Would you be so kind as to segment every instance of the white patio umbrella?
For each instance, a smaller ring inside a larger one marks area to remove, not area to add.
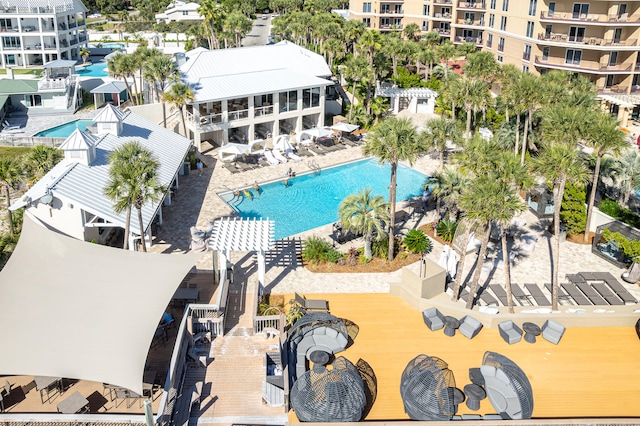
[[[219,153],[219,157],[222,161],[229,160],[235,161],[239,155],[243,155],[250,149],[249,145],[240,144],[234,143],[228,143],[221,147]]]
[[[355,125],[347,123],[342,122],[340,123],[334,124],[331,128],[332,130],[350,133],[358,129],[360,127],[357,125]]]
[[[318,127],[316,128],[306,129],[300,132],[300,134],[306,134],[312,137],[320,138],[332,135],[334,133],[329,128],[323,127]]]
[[[443,269],[448,270],[448,263],[450,252],[450,247],[449,245],[445,245],[438,261],[438,265],[442,267]]]
[[[451,279],[455,279],[457,269],[458,257],[458,256],[454,249],[450,249],[449,252],[446,269]],[[448,244],[447,247],[449,247]]]

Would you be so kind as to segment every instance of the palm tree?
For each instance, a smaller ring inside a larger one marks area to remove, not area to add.
[[[123,60],[126,54],[120,54],[116,55],[107,61],[107,68],[109,76],[116,79],[121,79],[124,81],[129,98],[129,99],[133,99],[133,95],[128,80],[128,72],[125,61]]]
[[[469,175],[459,169],[447,166],[440,172],[434,173],[431,177],[432,192],[437,201],[436,206],[436,216],[438,221],[441,217],[440,210],[441,203],[447,208],[449,220],[456,221],[459,213],[459,200],[462,193],[463,189],[469,185],[470,181]]]
[[[364,31],[359,40],[359,43],[363,50],[368,53],[369,68],[373,69],[374,65],[374,53],[382,48],[381,37],[381,33],[375,30],[368,29]]]
[[[366,29],[365,24],[361,21],[349,20],[343,24],[343,38],[347,48],[346,51],[347,52],[355,53],[354,45],[355,41],[359,39]]]
[[[159,56],[154,56],[145,64],[145,68],[149,77],[151,77],[157,90],[158,100],[161,103],[162,95],[169,80],[177,75],[177,69],[175,68],[175,64],[167,55],[161,55]],[[163,124],[166,128],[166,109],[163,101]]]
[[[492,83],[496,78],[500,67],[494,56],[491,52],[480,51],[468,54],[467,56],[467,60],[464,66],[464,72],[468,77],[473,78],[480,79],[488,83]]]
[[[137,211],[142,248],[146,253],[145,231],[142,216],[142,207],[149,202],[158,202],[166,190],[159,183],[158,173],[159,163],[152,155],[150,151],[143,147],[138,141],[132,140],[123,144],[111,153],[109,157],[109,180],[104,190],[104,194],[114,202],[113,208],[116,213],[125,212],[125,235],[123,248],[127,250],[130,231],[131,212],[134,207]]]
[[[428,45],[423,48],[420,44],[418,48],[414,53],[414,58],[416,61],[416,66],[418,74],[420,74],[420,63],[428,64],[428,68],[425,74],[425,79],[430,78],[433,70],[433,64],[438,60],[437,54],[435,48]]]
[[[21,167],[19,161],[11,157],[0,158],[0,184],[3,188],[5,193],[5,199],[7,208],[9,227],[9,231],[12,236],[15,232],[12,214],[11,210],[9,208],[11,204],[10,191],[12,189],[16,189],[22,178]]]
[[[617,120],[608,114],[597,112],[591,120],[586,118],[585,123],[592,123],[589,130],[589,136],[586,142],[595,149],[593,153],[595,155],[596,161],[591,189],[588,202],[586,225],[583,242],[588,243],[589,232],[593,209],[599,178],[602,156],[607,155],[618,156],[624,148],[628,146],[627,140],[625,135],[618,127]]]
[[[407,161],[412,165],[419,155],[425,152],[425,146],[410,119],[399,119],[395,117],[389,117],[377,125],[362,147],[364,155],[377,157],[380,163],[389,163],[391,167],[391,172],[389,192],[390,215],[389,226],[389,245],[388,260],[392,261],[394,257],[394,237],[396,198],[396,188],[397,168],[399,161]]]
[[[82,47],[79,52],[84,64],[86,64],[87,60],[91,53],[90,50],[85,47]]]
[[[449,68],[448,64],[449,60],[456,56],[457,52],[455,45],[449,40],[444,40],[438,48],[438,55],[444,64],[445,78],[448,76],[448,68]]]
[[[37,145],[28,152],[23,161],[25,167],[28,173],[28,179],[27,183],[31,185],[38,181],[47,173],[59,162],[64,158],[62,151],[54,147],[43,145]]]
[[[209,40],[209,47],[212,49],[219,49],[220,47],[216,34],[220,29],[224,14],[222,10],[218,5],[216,0],[201,0],[199,5],[197,11],[204,19],[205,22],[208,27],[210,35]]]
[[[185,137],[189,137],[188,136],[184,115],[184,107],[186,104],[195,100],[195,96],[190,86],[181,82],[175,82],[170,87],[168,91],[163,94],[163,101],[171,104],[179,109]]]
[[[419,25],[415,23],[411,23],[407,25],[406,25],[402,32],[406,40],[415,41],[419,40],[419,36],[421,31],[421,29]]]
[[[382,196],[371,196],[371,188],[366,188],[360,192],[347,196],[340,204],[338,212],[340,220],[346,231],[352,231],[358,234],[362,234],[365,243],[364,252],[365,259],[372,259],[372,242],[375,238],[378,242],[385,237],[384,224],[389,218],[388,205]],[[388,238],[392,239],[392,235]]]
[[[544,140],[542,151],[532,161],[532,170],[545,178],[553,188],[554,214],[553,227],[554,225],[553,246],[552,309],[557,311],[559,282],[560,216],[561,204],[563,197],[566,182],[581,183],[587,182],[587,172],[586,167],[579,155],[579,151],[575,148],[575,140],[566,142],[561,139],[548,139]]]
[[[381,97],[374,97],[371,102],[370,107],[372,115],[375,117],[374,121],[374,125],[377,125],[380,117],[388,111],[389,107],[389,102],[387,98]]]
[[[241,12],[235,11],[226,16],[223,23],[223,26],[226,31],[232,32],[235,36],[235,46],[240,47],[241,43],[241,39],[251,30],[252,24],[250,20]]]
[[[465,130],[466,137],[470,137],[471,133],[471,126],[472,112],[477,112],[486,101],[486,98],[490,96],[487,83],[481,80],[464,78],[462,80],[462,89],[461,96],[467,116],[466,121],[466,132]]]
[[[603,161],[603,174],[614,180],[615,184],[620,189],[620,196],[618,201],[624,206],[627,206],[632,191],[636,190],[640,191],[640,153],[635,149],[629,149],[616,161]],[[608,160],[607,156],[602,160]]]
[[[528,149],[528,136],[534,112],[540,100],[540,84],[539,77],[529,73],[526,73],[521,76],[517,89],[519,96],[522,101],[522,107],[527,113],[525,120],[523,140],[522,144],[521,163],[524,163],[527,147]]]
[[[445,153],[447,150],[448,143],[457,144],[460,140],[460,135],[458,131],[456,121],[443,116],[442,116],[428,120],[425,125],[426,128],[424,133],[425,135],[428,148],[434,148],[439,154],[439,170],[441,173],[444,169],[444,163]]]
[[[357,57],[352,57],[347,60],[344,65],[343,71],[345,78],[352,80],[353,84],[352,96],[353,100],[352,105],[354,105],[356,100],[356,92],[357,84],[362,80],[369,77],[371,73],[371,71],[365,58],[361,56]],[[353,108],[351,107],[348,120],[351,121]]]

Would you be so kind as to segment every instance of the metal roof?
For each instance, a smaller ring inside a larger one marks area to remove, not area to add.
[[[91,94],[102,93],[121,93],[126,90],[126,86],[124,82],[116,81],[111,81],[113,82],[108,82],[101,85],[95,88],[90,91]]]
[[[209,249],[222,251],[227,250],[254,251],[269,251],[274,240],[274,222],[269,220],[244,219],[235,218],[223,218],[216,220],[213,224],[213,228],[211,236],[208,242]]]
[[[168,188],[172,182],[191,146],[191,141],[161,126],[131,112],[125,112],[123,119],[123,128],[119,137],[112,134],[99,135],[95,143],[96,155],[95,160],[88,166],[78,163],[69,166],[63,161],[57,165],[30,189],[23,198],[15,202],[12,208],[14,210],[37,200],[47,192],[47,187],[55,197],[75,205],[95,215],[124,228],[125,224],[125,213],[119,214],[113,211],[113,201],[104,195],[103,190],[109,180],[109,154],[125,142],[137,141],[144,147],[151,151],[159,163],[158,175],[160,184]],[[163,200],[157,203],[146,203],[142,209],[143,224],[146,231]],[[137,226],[131,226],[131,232],[138,234]]]
[[[64,151],[67,150],[86,150],[90,149],[95,146],[97,136],[84,132],[77,128],[60,146],[59,149]]]
[[[331,72],[322,56],[287,41],[283,41],[278,44],[228,49],[204,50],[186,55],[187,61],[179,67],[183,80],[191,85],[194,91],[215,91],[209,85],[224,84],[237,84],[250,85],[251,81],[260,78],[263,85],[252,84],[253,93],[265,93],[269,90],[260,88],[268,82],[259,75],[269,71],[271,78],[276,78],[280,81],[274,87],[281,87],[287,79],[296,75],[310,77],[331,77]],[[222,99],[222,96],[209,97],[199,96],[196,92],[196,97],[201,100]],[[291,73],[284,77],[277,77],[285,71]],[[287,87],[294,88],[300,86],[290,83]],[[224,93],[229,93],[231,88],[227,87]],[[319,83],[311,83],[310,86],[317,85]],[[229,96],[238,96],[238,92]]]
[[[225,99],[276,92],[294,88],[306,88],[331,85],[334,83],[325,79],[303,74],[287,69],[272,70],[201,78],[198,83],[191,84],[195,97],[196,102]]]
[[[60,59],[52,61],[51,61],[43,65],[43,69],[56,68],[72,68],[76,66],[77,61],[73,60],[65,60]]]
[[[5,78],[0,80],[0,94],[5,94],[9,95],[13,94],[34,93],[38,92],[38,80],[33,80],[13,79]]]

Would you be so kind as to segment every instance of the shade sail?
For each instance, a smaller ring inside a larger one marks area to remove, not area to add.
[[[4,350],[0,352],[0,374],[62,377],[108,383],[130,389],[141,394],[144,365],[156,328],[165,309],[177,287],[201,254],[170,255],[133,252],[85,242],[51,231],[25,213],[22,234],[13,255],[0,273],[0,336]]]

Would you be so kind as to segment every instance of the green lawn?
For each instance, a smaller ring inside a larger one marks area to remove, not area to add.
[[[28,153],[32,148],[30,147],[0,147],[0,158],[4,158],[8,157],[13,158],[17,158],[22,156]]]
[[[14,74],[18,75],[33,74],[35,70],[38,73],[42,73],[42,69],[40,68],[32,68],[28,69],[20,68],[14,68],[13,70]],[[6,69],[0,69],[0,74],[6,74]]]

